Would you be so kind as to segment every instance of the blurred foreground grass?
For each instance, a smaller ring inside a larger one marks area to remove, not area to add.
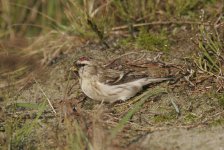
[[[209,20],[210,14],[217,15],[216,9],[217,0],[181,0],[153,1],[147,0],[143,1],[133,0],[63,0],[44,0],[40,1],[36,0],[23,0],[7,1],[1,0],[0,29],[0,38],[8,37],[12,38],[16,36],[23,36],[25,35],[32,36],[48,32],[52,30],[65,31],[75,34],[80,34],[84,36],[88,35],[92,28],[88,23],[91,22],[98,28],[99,32],[104,33],[108,35],[113,28],[122,25],[128,25],[130,33],[135,31],[133,27],[136,24],[157,21],[163,22],[166,21],[198,21],[201,16],[201,9],[205,9],[209,8],[210,12],[205,14],[204,19]],[[94,30],[95,34],[97,32],[95,28]]]

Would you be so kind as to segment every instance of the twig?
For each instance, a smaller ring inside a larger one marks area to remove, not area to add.
[[[117,60],[125,56],[129,55],[143,53],[147,53],[145,51],[142,51],[138,52],[132,52],[126,53],[117,57],[111,61],[111,62],[105,65],[105,67],[107,67],[112,64]]]
[[[178,107],[171,97],[169,97],[170,100],[175,109],[175,111],[176,111],[178,115],[180,115],[180,111]]]
[[[34,78],[35,83],[39,85],[38,86],[41,91],[47,100],[49,104],[52,109],[52,110],[56,115],[56,112],[54,108],[46,94],[41,87],[38,81]]]
[[[190,25],[194,24],[196,25],[200,25],[202,24],[206,26],[210,26],[212,24],[208,23],[199,22],[187,21],[158,21],[156,22],[149,22],[145,23],[133,24],[133,27],[139,27],[153,25],[162,25],[177,24],[185,24]],[[129,25],[122,25],[124,26],[113,27],[112,30],[113,31],[128,29],[129,27]]]

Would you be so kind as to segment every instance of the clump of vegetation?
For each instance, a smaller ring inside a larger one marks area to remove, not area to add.
[[[217,126],[224,125],[224,119],[223,118],[219,118],[221,119],[218,119],[212,122],[211,125],[213,126]]]
[[[207,28],[203,25],[202,24],[199,28],[200,34],[199,32],[197,41],[198,47],[198,53],[195,59],[195,62],[198,67],[201,71],[210,75],[216,78],[214,81],[216,82],[216,86],[218,89],[218,91],[220,91],[224,89],[223,83],[224,81],[224,75],[223,77],[224,69],[224,56],[223,58],[224,53],[223,40],[220,35],[219,31],[217,29],[213,29]]]
[[[218,101],[220,106],[224,108],[224,94],[220,94],[222,95],[218,96]]]
[[[185,123],[190,123],[188,124],[193,123],[196,121],[197,117],[196,115],[192,113],[189,113],[185,115],[184,119]]]
[[[205,26],[202,25],[199,29],[200,29],[200,32],[198,41],[198,45],[199,51],[198,56],[196,60],[196,63],[200,69],[210,74],[216,75],[218,76],[223,74],[224,69],[222,59],[223,61],[223,48],[221,40],[219,37],[218,33],[215,33],[211,31],[206,30]]]
[[[170,43],[167,37],[168,36],[166,36],[162,33],[159,34],[150,32],[149,33],[144,30],[142,30],[139,34],[139,35],[136,40],[136,43],[139,48],[148,49],[146,50],[155,51],[165,51],[169,50]]]
[[[197,10],[197,6],[201,3],[199,0],[177,0],[176,2],[177,4],[175,8],[176,11],[178,16],[183,16],[181,15],[187,16],[191,15],[192,16],[194,15],[191,10],[194,10],[196,8]]]
[[[176,118],[176,112],[173,111],[166,114],[156,115],[155,115],[153,119],[155,123],[160,123],[170,121]]]
[[[134,42],[133,39],[134,38],[128,37],[120,40],[119,41],[118,45],[122,47],[127,47],[133,45]]]

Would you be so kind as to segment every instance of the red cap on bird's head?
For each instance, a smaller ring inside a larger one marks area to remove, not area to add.
[[[90,61],[90,58],[88,57],[82,56],[84,57],[81,57],[77,60],[80,61]]]
[[[91,64],[91,60],[93,60],[89,57],[82,56],[84,57],[80,57],[76,62],[76,65],[80,66],[89,65]]]

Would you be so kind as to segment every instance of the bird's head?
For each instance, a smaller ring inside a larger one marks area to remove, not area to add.
[[[80,57],[75,63],[76,67],[79,69],[82,67],[89,65],[93,64],[92,63],[92,59],[88,57]]]
[[[93,62],[92,58],[88,57],[81,57],[76,61],[75,61],[73,65],[70,69],[70,70],[74,72],[78,75],[79,70],[82,69],[86,66],[90,66],[94,63]]]

